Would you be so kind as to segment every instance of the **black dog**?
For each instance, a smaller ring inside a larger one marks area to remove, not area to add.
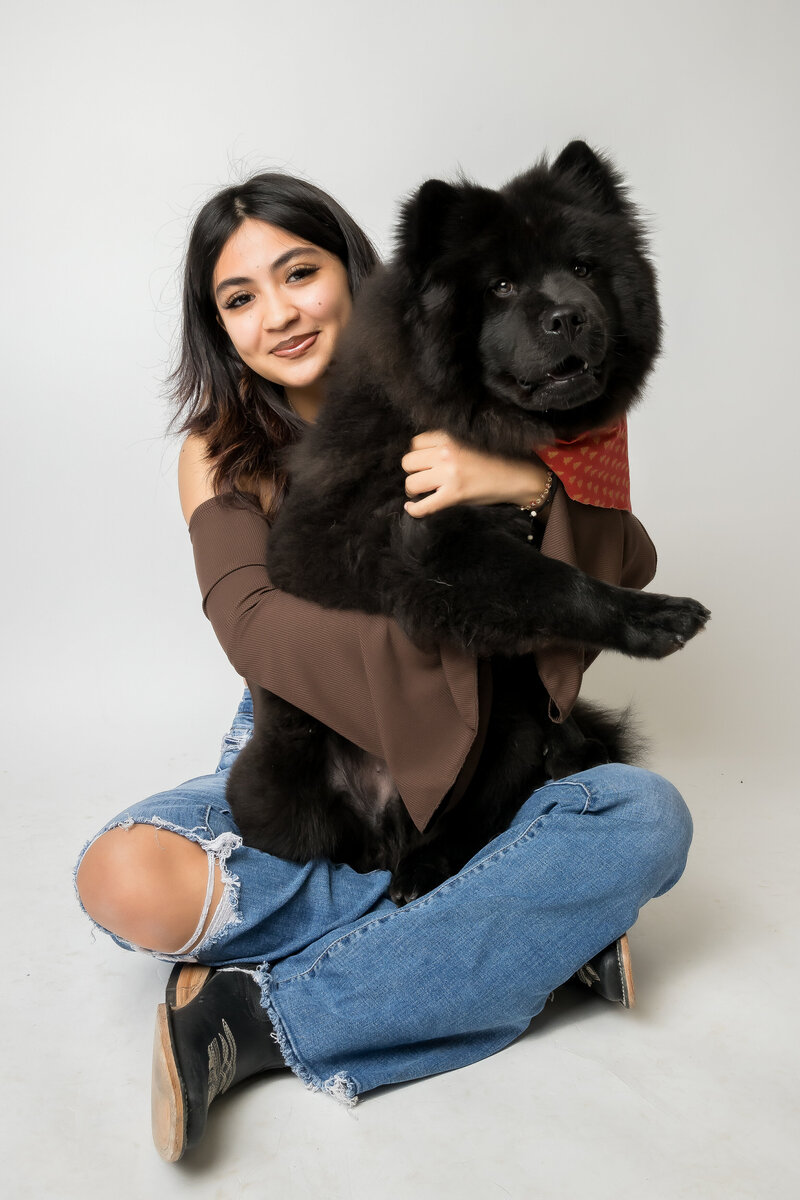
[[[549,167],[544,161],[499,191],[431,180],[403,208],[396,259],[371,277],[341,343],[324,411],[295,454],[289,495],[271,534],[268,563],[274,585],[326,606],[390,615],[422,647],[452,642],[492,661],[494,688],[491,721],[476,772],[458,804],[419,834],[374,759],[290,705],[255,687],[255,734],[230,773],[229,800],[246,843],[296,861],[323,855],[361,870],[392,869],[392,897],[400,903],[418,896],[451,875],[505,826],[527,796],[547,779],[607,761],[626,761],[624,730],[616,717],[580,703],[564,725],[551,724],[531,654],[545,644],[575,644],[657,659],[679,648],[705,625],[709,612],[696,601],[614,587],[538,552],[529,539],[531,522],[513,506],[453,507],[420,519],[406,515],[402,457],[415,433],[436,428],[485,451],[522,458],[538,446],[607,426],[631,408],[659,350],[660,320],[653,270],[647,258],[639,221],[614,169],[582,143],[574,142]]]

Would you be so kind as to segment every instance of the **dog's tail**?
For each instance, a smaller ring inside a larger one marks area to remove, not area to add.
[[[640,766],[648,753],[649,744],[633,715],[631,704],[621,710],[607,709],[588,701],[579,699],[575,704],[571,714],[585,738],[598,740],[607,750],[609,761]]]

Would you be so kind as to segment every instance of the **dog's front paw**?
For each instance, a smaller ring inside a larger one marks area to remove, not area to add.
[[[625,639],[627,652],[639,657],[660,659],[680,649],[692,638],[704,628],[710,617],[710,611],[694,599],[649,593],[640,593],[635,610],[629,613]]]
[[[431,891],[451,875],[454,871],[447,856],[428,847],[421,847],[417,850],[410,852],[398,865],[393,875],[389,891],[390,897],[396,904],[403,905]]]

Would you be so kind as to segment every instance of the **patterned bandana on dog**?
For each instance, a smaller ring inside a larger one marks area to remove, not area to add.
[[[589,432],[571,440],[558,440],[551,446],[536,448],[536,454],[559,478],[567,494],[572,500],[588,505],[631,512],[628,455],[627,422],[623,419],[599,431]]]

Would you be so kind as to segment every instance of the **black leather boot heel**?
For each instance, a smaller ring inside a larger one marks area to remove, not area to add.
[[[624,1008],[632,1008],[635,1004],[635,992],[630,949],[627,934],[623,934],[620,938],[595,956],[577,972],[577,978],[583,983],[605,999],[621,1004]]]
[[[246,1078],[266,1070],[286,1068],[272,1033],[274,1028],[260,1002],[260,988],[250,974],[242,970],[216,970],[196,964],[176,964],[168,981],[164,1003],[158,1006],[154,1041],[152,1087],[152,1132],[156,1148],[163,1159],[174,1162],[199,1142],[205,1129],[209,1105],[219,1095]]]

